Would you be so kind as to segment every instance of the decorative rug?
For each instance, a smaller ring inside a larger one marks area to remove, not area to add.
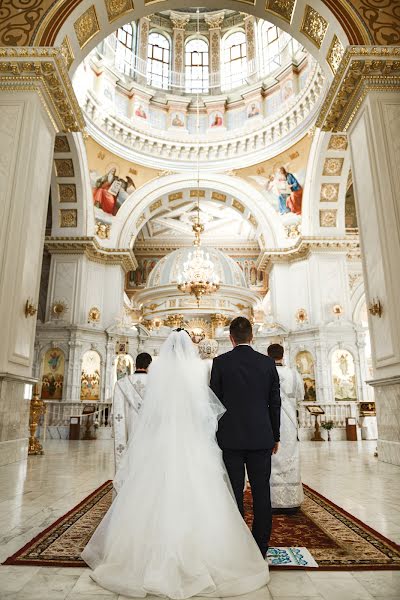
[[[268,560],[272,569],[302,569],[315,568],[315,560],[320,570],[374,570],[383,569],[400,570],[400,547],[366,525],[330,501],[307,486],[304,486],[305,499],[298,513],[291,515],[274,515],[270,550]],[[37,536],[4,562],[8,565],[26,565],[68,567],[80,567],[85,565],[80,554],[112,502],[112,482],[106,482],[70,511]],[[245,499],[246,520],[249,525],[252,519],[251,500],[251,492],[246,490]]]

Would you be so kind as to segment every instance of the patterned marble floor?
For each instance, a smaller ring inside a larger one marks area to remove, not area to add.
[[[0,467],[0,562],[12,554],[112,475],[113,469],[111,441],[75,442],[53,440],[46,443],[46,454],[42,457],[31,457],[28,461]],[[337,442],[316,444],[302,441],[303,481],[388,537],[400,543],[400,468],[378,462],[373,456],[375,442]],[[240,598],[244,600],[363,600],[400,600],[400,571],[356,572],[316,572],[272,572],[268,587]],[[123,600],[123,598],[97,587],[90,579],[88,569],[68,569],[0,566],[0,600]]]

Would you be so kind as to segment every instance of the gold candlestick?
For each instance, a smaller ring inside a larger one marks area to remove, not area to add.
[[[46,409],[44,401],[40,398],[39,389],[38,385],[36,383],[33,388],[32,398],[30,404],[30,414],[29,425],[30,433],[28,449],[28,455],[43,455],[44,451],[42,446],[35,434],[39,421],[40,417],[44,414]]]

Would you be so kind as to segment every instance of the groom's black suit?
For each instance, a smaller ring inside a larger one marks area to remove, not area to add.
[[[272,516],[270,496],[271,450],[279,439],[281,402],[280,395],[279,378],[274,361],[270,358],[254,350],[248,345],[238,345],[231,351],[219,356],[214,359],[212,368],[210,386],[227,410],[220,421],[217,436],[218,442],[223,452],[223,456],[240,512],[244,515],[243,494],[246,465],[253,498],[253,535],[264,556],[268,546],[272,524]]]

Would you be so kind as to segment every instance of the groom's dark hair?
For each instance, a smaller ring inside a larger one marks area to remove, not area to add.
[[[251,323],[247,318],[243,317],[238,317],[233,319],[230,325],[230,334],[236,344],[249,343],[253,336]]]
[[[267,348],[267,353],[269,357],[275,360],[281,360],[283,357],[284,353],[284,349],[282,345],[278,344],[272,344]]]
[[[135,363],[136,367],[136,369],[147,369],[151,363],[152,362],[152,358],[150,354],[144,352],[137,355]]]

